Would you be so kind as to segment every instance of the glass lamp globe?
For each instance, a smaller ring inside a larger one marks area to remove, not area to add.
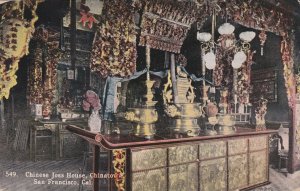
[[[202,32],[203,33],[197,32],[197,40],[201,42],[207,42],[211,39],[212,35],[210,33]]]
[[[225,23],[223,24],[218,28],[218,32],[222,35],[228,35],[233,33],[235,29],[235,27],[229,23]]]
[[[213,52],[209,52],[203,56],[203,59],[205,63],[206,68],[210,70],[214,69],[216,65],[216,57],[214,53]]]
[[[244,41],[246,42],[250,42],[255,38],[256,34],[255,32],[251,31],[248,31],[240,33],[239,38]]]

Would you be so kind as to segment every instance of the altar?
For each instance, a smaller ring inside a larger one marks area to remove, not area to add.
[[[110,167],[106,173],[115,173],[115,179],[111,181],[108,188],[103,185],[99,184],[99,178],[94,178],[93,183],[94,191],[103,190],[121,190],[144,191],[176,190],[181,191],[202,190],[209,191],[213,190],[217,191],[228,190],[247,190],[269,184],[269,169],[268,164],[269,156],[269,139],[270,135],[278,132],[274,130],[254,131],[253,129],[239,128],[235,134],[231,135],[207,136],[190,137],[186,136],[178,138],[167,136],[155,136],[153,140],[147,140],[133,136],[125,136],[113,135],[107,136],[86,131],[79,127],[71,125],[66,128],[77,135],[88,141],[93,147],[94,154],[93,165],[93,173],[99,174],[101,168],[100,163],[100,147],[110,153],[111,161]]]

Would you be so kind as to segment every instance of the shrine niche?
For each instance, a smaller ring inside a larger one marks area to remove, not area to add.
[[[168,0],[163,1],[161,0],[156,0],[152,1],[141,1],[142,10],[143,12],[141,22],[141,31],[139,45],[144,46],[148,45],[152,48],[171,52],[180,53],[181,47],[192,24],[197,20],[198,16],[198,11],[196,8],[196,4],[191,2],[176,2]]]
[[[266,70],[266,69],[258,71],[253,71],[251,75],[252,92],[251,101],[251,102],[255,102],[259,100],[262,96],[270,102],[277,102],[277,76],[277,71],[273,68],[271,68]]]

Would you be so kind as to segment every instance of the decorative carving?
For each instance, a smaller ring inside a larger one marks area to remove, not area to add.
[[[243,154],[243,155],[232,156],[228,158],[228,178],[229,190],[237,190],[241,188],[246,187],[248,183],[247,182],[248,169],[247,154]]]
[[[166,149],[160,148],[156,148],[158,149],[152,149],[136,151],[132,151],[132,171],[135,171],[147,169],[162,167],[166,166],[167,162],[167,153]]]
[[[203,191],[225,191],[227,182],[226,162],[225,158],[221,158],[219,159],[210,160],[206,161],[201,161],[199,171],[200,175],[200,190]]]
[[[237,76],[237,89],[236,93],[238,100],[239,103],[244,104],[248,104],[249,102],[249,96],[251,89],[251,81],[250,79],[251,75],[251,71],[252,59],[255,52],[250,50],[247,53],[247,59],[245,63],[238,69]]]
[[[19,61],[23,56],[28,54],[29,42],[32,35],[35,29],[34,25],[38,18],[36,14],[36,10],[39,2],[39,0],[32,1],[26,1],[24,6],[30,10],[31,10],[32,17],[30,21],[25,20],[23,17],[23,13],[22,2],[8,2],[4,4],[1,10],[0,17],[0,81],[0,100],[4,97],[8,100],[10,89],[17,84],[16,77],[17,79],[16,72],[18,69],[18,65]]]
[[[108,76],[128,77],[134,73],[136,69],[136,34],[134,20],[134,13],[133,8],[131,4],[124,0],[111,0],[109,1],[105,1],[103,10],[106,10],[103,14],[103,19],[100,26],[97,30],[95,40],[93,46],[91,58],[92,62],[91,65],[91,69],[93,72],[97,72],[104,78]]]
[[[190,2],[179,2],[168,0],[156,0],[152,1],[142,1],[144,5],[144,14],[142,15],[141,30],[140,45],[143,46],[150,45],[151,48],[153,48],[171,52],[179,53],[184,40],[192,23],[196,21],[197,17],[197,10],[194,3]]]
[[[285,82],[285,86],[287,90],[287,94],[289,106],[293,109],[295,105],[296,99],[296,81],[294,73],[293,74],[294,68],[294,64],[292,56],[293,49],[292,44],[292,40],[285,32],[284,34],[281,43],[281,52],[283,68],[284,69],[283,71]]]
[[[122,149],[117,149],[112,151],[113,153],[113,162],[112,160],[114,171],[114,177],[116,186],[118,190],[119,191],[125,191],[125,185],[126,175],[125,171],[126,159],[126,151]]]
[[[233,70],[231,66],[232,61],[234,56],[234,48],[230,46],[228,44],[234,43],[234,39],[228,37],[228,35],[221,35],[218,40],[219,47],[218,45],[216,48],[216,52],[219,54],[216,54],[216,66],[213,72],[213,79],[216,86],[221,86],[228,87],[232,86],[233,81],[232,80]],[[229,47],[227,49],[226,47],[226,43]],[[233,42],[228,43],[227,41],[233,41]]]
[[[259,30],[263,30],[272,32],[277,34],[281,34],[282,32],[286,32],[292,26],[292,18],[287,15],[285,15],[281,12],[267,7],[263,7],[260,2],[256,1],[246,0],[247,1],[232,0],[226,4],[227,9],[223,8],[220,13],[223,16],[227,15],[229,19],[233,19],[235,23],[236,22],[247,27],[252,28]],[[225,6],[225,3],[223,3],[219,0],[218,2],[221,7]]]
[[[32,44],[33,47],[31,57],[32,55],[31,64],[29,70],[30,75],[29,75],[27,92],[29,99],[29,104],[43,104],[43,115],[45,118],[49,118],[52,112],[52,105],[54,100],[56,88],[57,78],[57,68],[58,60],[61,55],[59,48],[59,32],[54,30],[50,28],[39,27],[34,34]],[[46,69],[43,76],[42,69],[44,65]]]

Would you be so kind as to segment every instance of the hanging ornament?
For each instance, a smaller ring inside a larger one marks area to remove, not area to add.
[[[260,42],[261,48],[261,56],[263,56],[264,52],[263,51],[263,47],[267,38],[267,33],[266,35],[265,30],[262,30],[259,35]]]
[[[81,23],[82,23],[83,28],[84,27],[86,27],[86,23],[88,23],[88,27],[89,29],[93,28],[93,24],[98,22],[95,18],[91,12],[90,14],[90,9],[89,7],[84,5],[85,4],[81,4],[80,11],[81,17],[79,21]]]

